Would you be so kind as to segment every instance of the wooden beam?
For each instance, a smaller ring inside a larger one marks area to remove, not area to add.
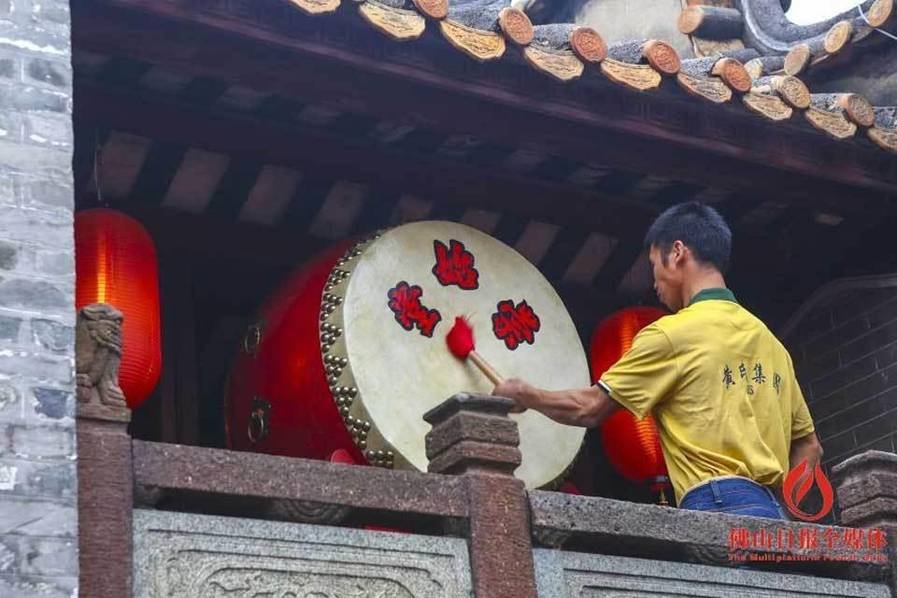
[[[229,222],[205,215],[197,215],[150,205],[136,201],[115,203],[115,208],[131,215],[141,222],[156,242],[161,254],[179,255],[186,261],[206,260],[235,261],[264,265],[274,268],[289,268],[325,248],[328,243],[287,229],[277,229],[256,224]]]
[[[380,146],[353,144],[298,124],[264,121],[254,117],[220,113],[151,96],[118,91],[77,81],[75,120],[100,123],[107,128],[124,131],[162,141],[194,146],[230,155],[236,158],[294,167],[338,180],[346,179],[380,188],[415,194],[430,199],[514,213],[563,225],[581,225],[586,221],[598,232],[618,232],[643,227],[655,213],[648,208],[625,204],[624,200],[561,184],[483,169],[428,156],[413,156]]]
[[[147,0],[107,0],[126,11],[85,0],[73,7],[73,44],[79,48],[140,58],[188,73],[225,79],[308,101],[353,108],[391,120],[438,123],[453,130],[509,144],[520,143],[520,127],[525,124],[527,140],[552,152],[587,162],[630,169],[696,183],[788,197],[829,198],[856,196],[859,187],[867,201],[882,201],[897,190],[897,162],[871,148],[836,143],[799,129],[757,125],[756,119],[717,112],[708,118],[703,107],[666,93],[653,97],[632,95],[594,78],[560,92],[557,84],[525,66],[504,61],[495,66],[494,76],[485,81],[474,64],[459,60],[431,39],[416,44],[413,59],[404,59],[404,46],[373,38],[373,34],[346,24],[339,16],[327,17],[328,31],[309,21],[289,20],[290,34],[269,25],[219,10],[192,9],[189,0],[160,3]],[[157,34],[161,25],[166,29],[164,44]],[[656,113],[656,118],[644,118],[643,113]]]

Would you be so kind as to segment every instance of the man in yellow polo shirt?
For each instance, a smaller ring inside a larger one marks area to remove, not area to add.
[[[646,237],[658,297],[673,313],[644,328],[636,337],[630,350],[602,376],[597,385],[587,389],[552,391],[536,388],[521,380],[509,379],[495,388],[494,394],[516,399],[519,409],[535,409],[563,424],[595,427],[618,408],[625,408],[640,418],[651,412],[656,420],[666,464],[680,508],[787,519],[772,490],[780,485],[789,469],[806,458],[812,470],[822,453],[811,418],[794,373],[789,353],[761,321],[739,305],[723,278],[731,250],[731,232],[722,217],[710,206],[692,202],[672,207],[655,220]]]

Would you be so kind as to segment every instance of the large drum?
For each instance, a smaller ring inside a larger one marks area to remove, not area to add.
[[[476,333],[477,351],[505,377],[520,377],[547,389],[586,387],[590,384],[588,364],[577,331],[559,296],[538,270],[513,249],[471,227],[451,222],[420,222],[399,226],[367,240],[337,247],[297,270],[267,302],[247,332],[230,376],[227,394],[228,435],[232,448],[320,459],[345,458],[347,452],[358,463],[426,471],[425,435],[429,429],[421,415],[459,391],[490,393],[493,385],[474,366],[451,355],[444,340],[456,316],[468,316]],[[584,429],[560,425],[533,411],[511,416],[518,420],[523,460],[516,473],[530,488],[546,486],[560,479],[572,463],[583,441]]]

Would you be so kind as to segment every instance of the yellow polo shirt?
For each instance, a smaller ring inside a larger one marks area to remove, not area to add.
[[[796,379],[789,353],[762,322],[738,304],[729,289],[707,289],[695,296],[689,306],[646,327],[637,335],[630,350],[601,377],[600,385],[621,405],[640,418],[651,412],[655,418],[668,471],[678,502],[687,490],[713,477],[732,475],[742,476],[771,487],[778,487],[789,468],[790,441],[814,432],[814,425]]]

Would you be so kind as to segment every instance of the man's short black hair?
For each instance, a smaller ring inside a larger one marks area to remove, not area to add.
[[[699,262],[713,266],[723,274],[728,266],[731,250],[731,231],[722,216],[713,208],[699,202],[688,202],[673,206],[662,213],[649,228],[645,238],[645,248],[655,246],[661,251],[664,261],[673,243],[678,240],[688,247]]]

